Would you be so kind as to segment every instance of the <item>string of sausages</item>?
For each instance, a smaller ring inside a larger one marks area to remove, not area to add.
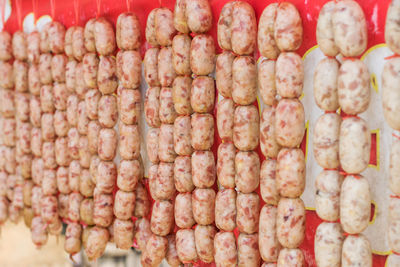
[[[395,55],[387,59],[382,72],[382,102],[384,118],[389,126],[394,130],[393,133],[392,143],[390,147],[389,179],[389,187],[392,194],[389,201],[388,222],[387,234],[389,247],[392,252],[388,257],[386,264],[389,266],[395,266],[400,264],[400,255],[399,257],[400,247],[398,241],[400,236],[397,230],[399,221],[400,187],[400,174],[399,170],[400,162],[400,139],[398,138],[400,127],[400,122],[398,114],[399,106],[398,100],[399,88],[399,81],[400,61],[398,55],[400,51],[399,46],[398,38],[395,33],[398,29],[397,21],[399,17],[399,12],[400,6],[398,1],[392,1],[388,8],[387,13],[385,29],[385,40],[388,47]]]
[[[116,33],[116,42],[120,50],[117,55],[117,75],[120,82],[118,90],[118,103],[120,120],[119,125],[120,140],[119,141],[119,154],[121,158],[117,181],[118,190],[115,195],[114,214],[116,218],[113,225],[114,237],[114,241],[117,247],[123,249],[129,249],[132,245],[134,237],[134,222],[131,220],[134,215],[136,198],[135,192],[138,182],[142,180],[143,169],[143,165],[140,153],[140,129],[139,125],[140,117],[140,105],[141,97],[140,93],[141,73],[141,56],[139,52],[141,41],[139,20],[134,13],[123,13],[117,18]]]

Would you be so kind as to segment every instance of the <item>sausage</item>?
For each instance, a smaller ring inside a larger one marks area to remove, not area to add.
[[[72,160],[69,166],[69,171],[68,178],[69,186],[72,192],[79,192],[80,179],[81,167],[78,160]]]
[[[173,163],[161,162],[156,169],[157,171],[153,177],[149,177],[150,188],[151,188],[150,192],[154,200],[165,200],[172,199],[175,194],[174,179],[174,175],[173,171],[174,167]],[[156,164],[152,166],[157,166]]]
[[[64,248],[66,252],[73,255],[73,254],[78,253],[81,249],[81,244],[82,226],[79,224],[73,222],[68,224],[66,229],[65,236]]]
[[[75,89],[74,93],[76,93],[79,98],[79,99],[84,100],[86,92],[87,92],[89,88],[86,85],[83,74],[83,64],[84,63],[80,62],[75,66]]]
[[[124,89],[122,89],[119,98],[120,101],[119,106],[119,113],[120,119],[123,123],[128,124],[136,124],[140,121],[141,111],[141,95],[140,90]]]
[[[91,155],[88,146],[88,140],[87,136],[83,135],[81,135],[79,139],[78,149],[79,153],[80,163],[83,168],[89,168],[90,166],[90,159]]]
[[[81,194],[85,197],[92,197],[94,191],[95,185],[92,181],[89,170],[84,168],[84,169],[81,170],[80,181],[79,190]]]
[[[68,181],[68,174],[69,170],[68,167],[62,167],[62,166],[58,168],[56,174],[56,178],[58,191],[62,194],[68,194],[71,192]]]
[[[68,132],[68,146],[70,157],[73,159],[79,159],[79,134],[76,128],[70,128],[70,130]]]
[[[176,246],[179,259],[184,263],[185,262],[194,262],[198,260],[197,252],[196,250],[195,239],[194,230],[192,229],[181,229],[176,232]]]
[[[236,107],[234,115],[233,141],[234,146],[240,150],[245,151],[254,150],[258,146],[259,140],[259,116],[258,111],[256,107],[251,105],[252,106],[240,106]]]
[[[279,3],[271,3],[264,9],[260,17],[258,27],[257,43],[260,51],[261,55],[269,59],[276,59],[280,53],[280,49],[279,49],[274,36],[275,28],[275,22],[279,8]],[[293,41],[295,40],[290,40]]]
[[[389,169],[389,187],[392,192],[397,195],[399,195],[400,189],[400,183],[399,185],[400,180],[399,178],[400,172],[399,167],[400,157],[399,159],[400,153],[400,142],[397,138],[393,137],[392,140],[392,145],[390,150]]]
[[[58,83],[64,83],[66,78],[66,66],[68,59],[65,55],[59,54],[61,55],[54,55],[51,60],[51,71],[53,80]]]
[[[96,19],[94,18],[87,20],[84,30],[84,45],[87,51],[90,52],[96,52],[95,38],[94,33],[95,23]]]
[[[155,47],[148,49],[145,54],[143,62],[145,80],[149,87],[159,86],[160,84],[158,78],[158,62],[159,48]]]
[[[158,55],[158,79],[160,83],[160,85],[164,87],[171,86],[176,76],[176,75],[175,71],[173,67],[173,63],[172,59],[173,55],[172,49],[169,45],[168,47],[164,47],[160,49],[160,51]]]
[[[124,13],[118,16],[116,27],[116,40],[118,47],[123,50],[135,50],[140,48],[141,42],[141,38],[140,25],[138,17],[134,13],[128,12],[130,13]]]
[[[340,195],[340,220],[344,231],[351,234],[356,234],[360,233],[365,230],[368,225],[370,220],[371,204],[370,188],[367,180],[363,177],[347,176],[342,185]]]
[[[276,140],[276,127],[275,123],[276,113],[276,107],[265,106],[263,111],[261,115],[260,130],[260,148],[262,153],[265,157],[276,158],[280,149],[280,147]]]
[[[59,54],[64,52],[65,29],[65,27],[60,23],[56,21],[52,21],[49,28],[48,29],[48,40],[50,49],[53,54]]]
[[[355,115],[363,112],[367,109],[370,102],[371,94],[369,73],[366,64],[360,60],[356,59],[357,60],[345,60],[341,66],[339,72],[337,80],[338,86],[338,99],[341,109],[346,113],[351,115]]]
[[[57,207],[57,198],[54,196],[44,196],[41,201],[41,215],[43,219],[46,223],[52,223],[58,218]]]
[[[302,104],[299,100],[295,99],[283,99],[280,100],[276,109],[275,128],[275,133],[278,144],[282,146],[289,147],[296,147],[302,142],[305,131],[305,119],[304,108]]]
[[[98,154],[101,160],[113,160],[116,154],[116,150],[118,141],[117,133],[114,129],[112,129],[105,128],[100,130],[98,148]]]
[[[91,179],[94,184],[98,183],[97,182],[98,172],[98,165],[99,165],[101,161],[99,157],[95,154],[91,156],[90,162],[90,166],[89,170]]]
[[[115,36],[113,27],[111,23],[104,18],[100,16],[94,23],[94,32],[93,30],[96,50],[99,54],[103,56],[107,56],[111,55],[114,51],[116,47]]]
[[[77,96],[77,95],[72,94],[74,95],[70,95],[67,100],[67,119],[70,126],[77,126],[78,116],[78,108],[79,100]]]
[[[93,53],[86,53],[83,58],[82,63],[83,73],[80,74],[83,75],[83,78],[87,87],[92,88],[96,88],[97,86],[97,77],[98,71],[99,59],[96,54],[96,53],[91,52]]]
[[[3,89],[0,92],[1,97],[0,102],[1,104],[0,111],[3,118],[7,118],[14,117],[15,113],[15,111],[14,98],[15,94],[13,90]],[[37,97],[34,99],[38,99]]]
[[[240,233],[238,237],[238,266],[260,266],[260,257],[258,241],[258,235],[257,233],[253,234],[248,234]]]
[[[385,27],[385,41],[388,46],[394,53],[398,54],[400,50],[398,44],[398,39],[396,35],[399,30],[399,29],[396,22],[399,9],[399,2],[395,1],[391,1],[391,2],[387,10],[386,20]],[[392,265],[388,264],[388,266],[395,266],[394,264]],[[395,259],[394,255],[393,255],[392,259]],[[9,38],[7,35],[7,39]]]
[[[232,70],[233,62],[235,58],[235,56],[232,52],[228,51],[223,51],[222,53],[217,56],[215,73],[216,85],[218,91],[223,97],[227,98],[231,98],[232,96],[232,81],[233,83]]]
[[[257,27],[256,18],[254,10],[252,6],[246,2],[242,2],[235,3],[233,9],[232,13],[231,32],[231,44],[233,52],[240,55],[249,55],[253,53],[256,45],[257,31]]]
[[[179,75],[190,75],[191,73],[190,58],[191,48],[191,44],[192,40],[190,36],[186,34],[178,34],[173,38],[172,45],[172,59],[175,72]],[[177,18],[175,14],[174,19]],[[177,6],[178,2],[178,0],[176,4]]]
[[[301,244],[304,239],[305,233],[305,209],[303,201],[299,198],[292,199],[288,198],[281,198],[278,204],[276,226],[277,224],[277,236],[280,243],[283,247],[288,248],[296,248]]]
[[[134,192],[125,192],[121,190],[118,190],[115,195],[114,214],[118,219],[123,220],[129,220],[133,215],[134,210],[135,196]]]
[[[26,179],[30,179],[31,177],[31,171],[32,155],[30,154],[24,154],[18,158],[19,170],[22,177]]]
[[[221,100],[220,100],[217,105],[217,126],[219,135],[222,140],[232,140],[233,136],[234,114],[234,103],[231,99],[225,98]]]
[[[147,242],[145,250],[143,250],[143,253],[141,257],[141,262],[142,266],[147,267],[155,266],[159,266],[161,262],[164,258],[166,255],[168,247],[168,241],[166,237],[163,237],[152,234]]]
[[[68,92],[64,83],[55,83],[53,89],[53,97],[54,105],[57,110],[61,110],[63,111],[67,109],[67,99],[69,95],[69,92]]]
[[[237,255],[236,240],[235,236],[233,232],[220,232],[215,235],[214,240],[214,249],[215,253],[214,258],[216,265],[217,266],[229,266],[231,267],[236,266],[237,262]]]
[[[174,11],[174,15],[173,20],[175,29],[181,33],[189,33],[190,30],[187,23],[187,11],[186,13],[187,0],[178,0],[175,2]]]
[[[53,93],[53,89],[51,85],[43,85],[41,88],[40,92],[40,96],[41,106],[42,112],[46,113],[50,113],[54,112],[55,109],[54,104]]]
[[[194,151],[191,158],[192,168],[192,176],[193,184],[198,188],[208,188],[212,187],[215,181],[216,175],[216,170],[214,156],[211,151]]]
[[[68,217],[68,209],[69,209],[68,205],[69,199],[69,195],[67,194],[61,194],[61,192],[58,196],[58,212],[59,216],[63,219],[67,219]]]
[[[6,31],[3,30],[0,35],[0,59],[3,61],[7,61],[11,59],[12,57],[12,35]]]
[[[8,62],[1,61],[0,64],[0,86],[3,88],[8,89],[12,89],[14,86],[14,81],[13,66]]]
[[[155,35],[157,41],[160,46],[171,46],[174,35],[175,37],[176,31],[173,24],[173,12],[167,8],[163,7],[159,8],[157,8],[154,15]]]
[[[139,218],[135,223],[135,238],[138,245],[138,250],[143,251],[145,250],[145,247],[148,240],[152,234],[151,230],[150,229],[150,224],[148,219],[146,218]]]
[[[170,124],[174,123],[177,114],[174,108],[173,98],[172,93],[172,88],[170,87],[162,87],[160,93],[160,101],[159,112],[159,116],[161,123],[166,123]]]
[[[117,100],[116,96],[112,95],[103,95],[100,99],[98,103],[98,120],[100,124],[103,128],[110,128],[114,127],[118,119],[118,113]]]
[[[314,130],[313,140],[313,144],[314,156],[317,162],[321,167],[329,169],[333,169],[339,167],[339,141],[340,125],[342,120],[340,116],[335,113],[329,113],[321,116],[316,122]]]
[[[274,106],[277,104],[276,93],[277,95],[276,88],[275,76],[275,72],[276,60],[270,60],[263,58],[258,65],[258,86],[260,95],[262,100],[265,105]]]
[[[41,210],[41,200],[43,197],[41,186],[37,185],[35,185],[32,189],[31,198],[31,202],[34,213],[36,215],[40,216]]]
[[[31,230],[32,234],[31,235],[32,241],[35,245],[40,247],[41,246],[46,244],[48,239],[47,226],[46,224],[40,216],[35,216],[32,221],[31,226]]]
[[[176,154],[174,150],[173,139],[173,132],[174,126],[169,124],[162,124],[160,128],[159,136],[158,155],[160,161],[169,162],[173,162],[176,156]]]
[[[185,18],[187,21],[187,25],[191,32],[198,33],[204,33],[209,31],[212,25],[212,14],[210,5],[207,0],[197,0],[193,1],[186,1],[185,12]]]
[[[128,159],[126,160],[137,159],[140,155],[140,137],[139,126],[137,125],[131,125],[119,124],[120,141],[119,146],[119,153],[122,159]]]
[[[9,146],[15,146],[17,138],[16,135],[16,130],[17,124],[16,126],[16,121],[14,118],[10,118],[8,119],[3,119],[2,124],[2,130],[1,132],[4,145]]]
[[[114,236],[114,241],[116,245],[117,248],[123,249],[127,249],[131,248],[134,234],[134,225],[132,221],[130,220],[125,220],[115,219],[113,224]]]
[[[158,8],[155,8],[149,13],[147,18],[145,32],[145,36],[146,40],[151,46],[156,47],[159,45],[156,35],[156,30],[155,19]]]
[[[203,113],[210,113],[213,111],[215,98],[215,93],[214,82],[213,78],[206,76],[199,76],[194,79],[192,83],[190,97],[190,102],[194,112]]]
[[[398,223],[400,217],[399,213],[397,209],[399,205],[399,200],[396,198],[391,197],[389,203],[389,209],[388,230],[388,238],[389,246],[392,250],[393,251],[399,251],[400,249],[398,239],[399,241],[399,235],[397,231]]]
[[[327,266],[341,266],[341,260],[342,246],[344,238],[342,230],[339,223],[335,223],[323,222],[317,228],[315,236],[315,258],[318,265],[322,267]]]
[[[27,48],[26,37],[27,37],[25,32],[19,30],[15,32],[12,37],[12,52],[15,58],[15,59],[23,61],[27,59]]]
[[[318,45],[322,52],[327,56],[335,57],[339,53],[339,49],[335,43],[334,28],[332,19],[333,13],[335,9],[335,1],[330,1],[323,5],[320,11],[317,22],[316,35]]]
[[[319,62],[315,70],[314,75],[314,98],[316,103],[318,107],[326,111],[334,111],[339,108],[338,91],[339,62],[334,58],[325,58]]]
[[[350,173],[361,173],[368,165],[370,157],[370,151],[371,137],[366,122],[362,118],[354,117],[350,117],[343,120],[340,128],[339,145],[339,154],[340,162],[341,166],[345,172]]]
[[[217,26],[217,37],[219,46],[224,50],[232,50],[231,41],[231,26],[233,17],[232,16],[234,6],[234,2],[227,2],[223,7],[220,13]]]
[[[365,16],[363,10],[357,2],[347,0],[339,3],[335,3],[335,7],[332,16],[332,22],[335,42],[341,54],[346,57],[357,57],[363,53],[367,46],[367,42],[368,38],[367,33],[367,28]]]
[[[41,54],[39,60],[39,66],[40,82],[43,84],[41,85],[51,84],[53,81],[52,77],[51,68],[52,55],[49,53],[43,53],[45,54]]]
[[[276,88],[277,92],[281,97],[286,98],[296,98],[300,97],[303,91],[304,69],[303,63],[301,57],[297,53],[291,52],[282,52],[279,56],[276,62],[275,78],[276,84]]]
[[[160,99],[159,101],[160,93],[160,87],[149,87],[146,92],[146,95],[144,103],[144,112],[146,121],[149,126],[157,128],[160,127],[161,122],[160,119],[159,115],[160,111]]]
[[[49,234],[56,236],[62,235],[61,234],[63,227],[61,220],[58,217],[55,221],[49,224],[48,225],[48,230]],[[25,213],[25,208],[24,211]],[[25,221],[25,218],[24,219]]]
[[[29,121],[29,113],[30,115],[29,105],[30,103],[29,94],[25,93],[17,92],[15,95],[15,105],[16,113],[15,115],[16,119],[22,122]]]
[[[15,87],[15,91],[20,92],[24,92],[28,91],[28,72],[29,66],[26,62],[18,60],[15,60],[13,64],[13,70]]]
[[[1,214],[0,219],[1,223],[5,223],[8,217],[8,209],[9,203],[6,197],[5,196],[1,196],[0,199],[0,206]]]
[[[151,231],[155,234],[161,236],[165,236],[169,234],[173,229],[174,225],[174,208],[173,204],[169,201],[160,201],[156,200],[153,206],[151,217]]]
[[[98,148],[98,138],[101,127],[97,120],[93,120],[89,122],[88,127],[87,137],[88,139],[88,149],[91,154],[97,154]]]
[[[223,143],[219,145],[217,153],[217,170],[218,182],[225,188],[235,188],[235,161],[234,163],[235,157],[235,146],[231,143]]]
[[[266,262],[276,262],[278,258],[279,253],[280,245],[277,238],[276,227],[277,207],[270,205],[264,205],[260,213],[259,233],[258,238],[258,242],[260,253],[261,258]]]
[[[194,187],[193,181],[192,178],[192,173],[191,158],[186,156],[179,156],[175,158],[174,167],[174,178],[175,186],[177,191],[182,193],[189,192],[193,191]]]
[[[41,183],[43,194],[46,195],[53,195],[57,194],[57,187],[56,170],[50,169],[44,169],[43,173],[42,184]],[[43,166],[46,168],[46,165]]]
[[[197,75],[207,75],[213,72],[215,67],[215,47],[213,39],[211,35],[203,34],[199,34],[201,35],[196,35],[193,39],[191,43],[190,50],[190,67],[193,73]]]
[[[235,157],[235,169],[236,171],[235,182],[237,190],[242,193],[249,193],[253,192],[257,188],[259,184],[260,168],[260,161],[259,157],[257,153],[253,151],[247,152],[243,151],[239,151]]]
[[[23,216],[25,225],[30,229],[31,227],[32,220],[34,216],[32,208],[28,206],[25,206],[23,210]],[[58,223],[60,223],[60,220],[58,220],[57,223],[59,225]]]
[[[339,174],[339,172],[335,170],[323,170],[317,177],[315,183],[316,190],[315,205],[318,216],[324,220],[329,221],[335,221],[339,219],[340,205],[340,192],[343,179],[343,176]]]
[[[173,83],[172,90],[172,99],[174,104],[174,108],[177,114],[182,115],[189,115],[193,112],[191,104],[191,93],[192,79],[191,77],[183,76],[177,76],[174,81]]]
[[[253,57],[249,56],[239,56],[234,59],[232,66],[232,97],[233,101],[237,104],[244,105],[249,105],[256,100],[257,90],[257,70],[256,63]]]
[[[55,157],[57,165],[62,166],[68,166],[70,162],[71,159],[69,155],[68,148],[68,138],[64,137],[60,137],[56,139],[55,144]]]
[[[211,225],[203,226],[205,225],[198,225],[195,229],[194,233],[195,237],[195,242],[197,254],[200,260],[207,263],[210,263],[214,261],[214,237],[217,232],[215,226]]]
[[[245,233],[251,234],[257,232],[259,224],[259,217],[260,205],[259,196],[255,193],[243,194],[245,193],[238,193],[236,201],[237,215],[236,219],[236,223],[240,232]]]
[[[80,26],[76,26],[72,36],[72,45],[73,55],[76,60],[81,61],[86,53],[89,52],[95,52],[94,50],[88,51],[87,50],[85,46],[86,44],[86,35],[85,37],[86,32],[86,28],[84,29]],[[86,26],[88,27],[88,25],[94,25],[92,24],[91,23],[92,19],[91,19],[87,22]]]
[[[64,40],[64,48],[65,54],[69,59],[73,59],[74,55],[73,52],[73,44],[72,46],[73,40],[73,34],[77,27],[76,26],[72,26],[67,29],[66,30]],[[28,53],[29,51],[29,42],[28,44]],[[29,57],[29,52],[28,54],[28,59]],[[28,37],[29,39],[29,36]]]
[[[60,137],[63,137],[68,135],[69,126],[68,119],[68,115],[66,111],[56,110],[54,114],[54,130],[56,135]]]
[[[8,175],[5,171],[1,171],[0,174],[0,196],[6,196],[7,194],[7,186],[6,182],[7,182]]]
[[[214,223],[215,213],[214,214],[215,206],[215,191],[212,189],[204,189],[198,188],[193,191],[192,196],[192,209],[194,218],[197,223],[202,225],[206,225]]]
[[[218,228],[223,231],[233,231],[236,227],[236,191],[233,189],[225,189],[218,191],[215,201],[215,223]]]
[[[97,80],[98,88],[102,94],[110,94],[114,93],[118,86],[118,80],[116,70],[116,60],[111,56],[104,56],[100,58],[100,60],[98,68],[98,73]]]
[[[39,69],[38,64],[32,64],[29,66],[28,73],[28,85],[29,91],[32,95],[39,96],[40,94],[40,86],[41,88]]]
[[[302,250],[296,248],[294,249],[288,248],[284,248],[280,251],[278,259],[277,266],[278,267],[290,266],[293,267],[300,267],[304,266],[305,261],[304,256]]]
[[[94,198],[93,220],[97,226],[106,227],[110,226],[113,220],[113,195],[111,194],[106,194],[96,193],[95,191]]]
[[[176,245],[175,235],[169,235],[168,237],[167,235],[168,242],[168,246],[165,258],[168,264],[173,267],[177,267],[181,265],[177,252]]]
[[[55,143],[50,141],[51,142],[44,141],[42,147],[42,155],[45,169],[46,168],[53,169],[57,167],[57,165],[55,157]]]
[[[369,267],[373,266],[372,263],[372,251],[370,243],[368,239],[363,235],[362,234],[355,236],[349,236],[344,240],[342,250],[342,256],[341,263],[342,261],[342,266],[346,267],[351,266],[364,266]]]
[[[147,131],[146,140],[147,140],[146,145],[147,154],[148,158],[152,163],[157,164],[159,161],[158,155],[159,135],[159,129],[157,128],[150,128],[148,132]]]
[[[105,228],[97,226],[96,226],[92,228],[91,229],[87,238],[85,252],[88,257],[90,261],[99,258],[104,253],[105,249],[110,237],[109,231]]]
[[[392,129],[400,130],[400,120],[397,115],[398,107],[398,101],[399,97],[398,92],[398,86],[397,75],[400,70],[400,60],[394,58],[387,61],[382,72],[382,99],[383,113],[386,121]]]
[[[16,163],[16,159],[15,155],[16,153],[15,148],[11,147],[6,147],[8,148],[4,151],[6,152],[5,155],[6,160],[5,169],[8,173],[15,173]]]
[[[36,157],[37,158],[33,158],[31,167],[32,173],[32,178],[33,182],[37,185],[41,185],[43,174],[44,165],[43,160],[42,158]]]
[[[192,146],[194,150],[209,150],[214,143],[214,117],[210,114],[202,114],[196,113],[192,115],[191,122],[191,129],[192,127],[191,136],[191,140]]]
[[[76,72],[75,74],[75,69],[78,63],[74,60],[70,60],[66,65],[65,74],[65,81],[66,87],[70,93],[74,93],[75,91],[75,78]],[[31,65],[31,67],[30,70],[32,67]]]
[[[138,182],[135,193],[136,197],[135,209],[134,216],[137,217],[143,217],[147,216],[150,211],[151,204],[150,201],[148,194],[143,184]]]
[[[196,223],[193,217],[192,208],[192,195],[189,193],[181,193],[176,196],[174,210],[174,216],[176,225],[180,228],[187,229],[191,229],[194,224]]]
[[[121,69],[121,73],[120,82],[123,87],[134,89],[139,87],[141,82],[141,57],[139,52],[137,51],[123,51],[121,55],[120,54],[122,63],[120,67]]]
[[[54,139],[55,138],[54,119],[54,115],[51,113],[44,113],[41,118],[41,122],[42,136],[44,141],[50,141]]]
[[[303,192],[305,188],[306,170],[305,159],[303,151],[300,149],[296,149],[284,148],[280,150],[277,158],[276,177],[276,184],[278,192],[281,196],[286,197],[293,198],[300,197]]]
[[[119,189],[126,191],[134,191],[139,180],[142,178],[140,174],[140,164],[138,160],[124,160],[120,162],[118,175],[117,178],[117,185]]]
[[[117,177],[117,167],[115,163],[111,161],[100,161],[99,165],[98,166],[98,176],[96,180],[96,191],[97,189],[99,193],[107,194],[111,194],[113,192],[114,186],[115,181]]]
[[[278,47],[281,51],[292,51],[297,50],[300,46],[302,42],[303,38],[303,33],[302,20],[299,13],[297,9],[293,4],[288,2],[284,2],[279,4],[274,24],[274,36],[276,43]]]

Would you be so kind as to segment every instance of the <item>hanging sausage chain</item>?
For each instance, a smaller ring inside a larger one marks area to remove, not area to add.
[[[389,202],[388,230],[387,228],[389,246],[392,252],[387,259],[387,266],[396,266],[400,264],[400,247],[399,245],[400,235],[397,229],[400,221],[399,211],[400,199],[400,173],[399,169],[400,165],[400,139],[399,137],[400,123],[398,115],[399,105],[398,98],[399,92],[399,81],[400,61],[398,57],[400,50],[398,38],[395,32],[399,31],[397,23],[400,5],[399,1],[392,1],[388,8],[386,20],[385,33],[385,40],[389,48],[396,56],[388,59],[384,66],[382,74],[382,101],[384,118],[389,126],[394,130],[393,133],[392,143],[390,147],[389,180],[389,187],[392,193]]]

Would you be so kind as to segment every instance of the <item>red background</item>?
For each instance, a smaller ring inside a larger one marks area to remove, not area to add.
[[[60,21],[67,27],[77,24],[83,26],[87,20],[98,15],[106,17],[115,24],[118,15],[128,10],[135,12],[140,20],[143,34],[148,13],[153,9],[161,5],[169,8],[173,11],[175,0],[133,0],[129,1],[119,0],[76,0],[72,1],[42,0],[12,0],[12,13],[5,25],[5,29],[11,33],[15,31],[20,27],[22,18],[34,10],[36,19],[43,15],[50,15],[54,14],[54,20]],[[384,43],[384,28],[387,8],[389,4],[390,0],[358,0],[366,15],[368,26],[368,48],[380,43]],[[316,44],[315,31],[319,11],[323,5],[328,0],[291,0],[291,2],[296,5],[303,19],[304,37],[302,45],[297,52],[302,55],[308,50]],[[313,211],[307,211],[307,228],[306,237],[301,247],[303,250],[306,258],[307,266],[316,266],[313,251],[315,229],[322,222]],[[216,33],[217,29],[216,24],[220,12],[223,6],[229,0],[209,0],[212,8],[214,25],[210,33],[214,36],[216,42]],[[247,0],[255,9],[257,20],[266,6],[273,2],[283,2],[281,1]],[[386,258],[385,256],[374,255],[374,262],[373,266],[384,266]],[[17,5],[20,7],[21,15],[19,19],[17,9]],[[148,46],[143,41],[143,53]],[[206,264],[198,263],[194,265],[206,266]],[[220,141],[216,134],[217,143],[214,148]]]

